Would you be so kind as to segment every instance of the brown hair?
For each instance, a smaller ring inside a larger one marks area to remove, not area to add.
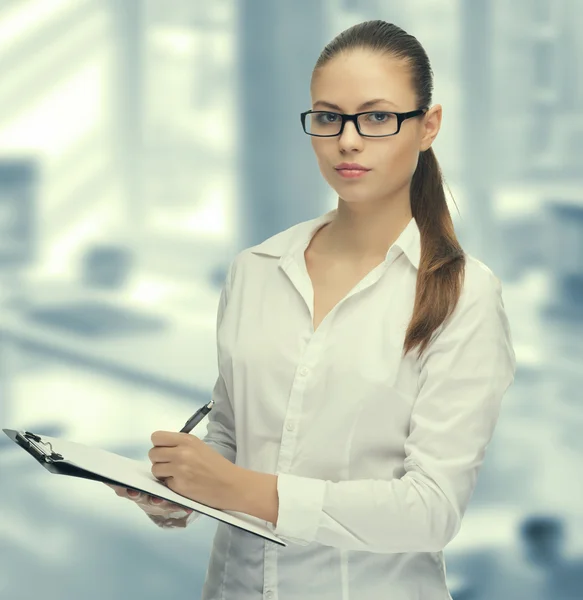
[[[407,329],[404,344],[404,355],[419,345],[418,357],[422,354],[429,344],[434,333],[452,313],[460,297],[465,271],[465,255],[456,237],[444,190],[444,179],[432,147],[420,153],[418,163],[412,179],[410,194],[411,210],[419,228],[421,237],[421,254],[416,286],[416,294],[412,317]],[[324,48],[317,61],[312,74],[312,81],[319,70],[330,60],[338,54],[356,49],[368,50],[404,60],[410,69],[417,98],[417,108],[429,108],[432,102],[433,74],[428,56],[416,38],[395,25],[381,20],[372,20],[357,24],[340,33]]]

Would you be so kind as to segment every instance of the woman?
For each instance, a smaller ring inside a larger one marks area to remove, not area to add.
[[[358,24],[341,33],[324,49],[315,66],[311,83],[312,109],[301,115],[304,131],[309,134],[323,177],[339,195],[337,208],[313,220],[302,222],[237,255],[231,264],[219,305],[217,331],[219,375],[213,394],[215,401],[204,443],[183,434],[155,432],[150,457],[157,477],[181,476],[181,493],[212,506],[240,511],[266,520],[273,532],[289,543],[286,548],[219,522],[202,595],[203,600],[317,599],[352,600],[448,600],[443,549],[457,535],[496,422],[502,397],[515,378],[515,356],[498,278],[482,262],[463,252],[457,240],[447,206],[439,167],[431,146],[441,126],[442,106],[432,104],[432,72],[426,53],[415,38],[394,25],[378,20]]]

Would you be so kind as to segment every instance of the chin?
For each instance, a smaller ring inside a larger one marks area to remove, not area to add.
[[[375,196],[371,194],[370,190],[356,190],[352,189],[348,191],[345,189],[338,189],[334,188],[340,198],[341,199],[346,202],[353,203],[358,203],[369,202],[375,198]]]

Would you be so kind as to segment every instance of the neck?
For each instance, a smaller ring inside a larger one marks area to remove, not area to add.
[[[330,252],[342,257],[355,260],[384,258],[388,250],[410,221],[412,216],[408,194],[405,201],[357,202],[347,202],[339,198],[337,212],[327,228],[328,246]]]

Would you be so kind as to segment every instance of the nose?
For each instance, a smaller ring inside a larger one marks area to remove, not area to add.
[[[356,128],[356,124],[352,121],[347,120],[344,125],[343,133],[339,136],[339,145],[343,148],[358,148],[362,146],[362,136],[358,132]]]

